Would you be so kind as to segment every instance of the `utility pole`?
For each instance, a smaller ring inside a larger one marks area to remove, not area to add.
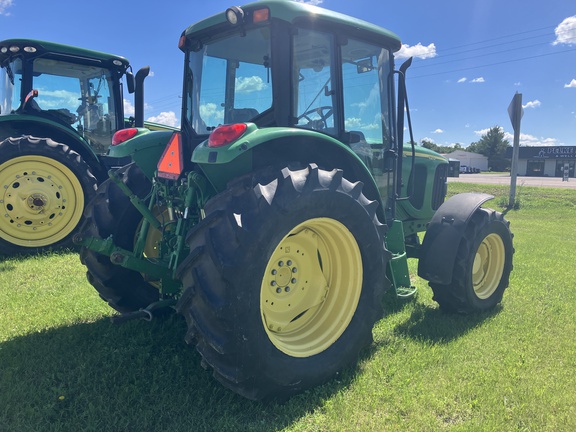
[[[523,115],[522,98],[522,93],[516,93],[513,98],[508,108],[508,111],[512,125],[514,130],[513,151],[512,155],[511,172],[510,192],[508,208],[513,208],[515,203],[516,187],[517,179],[519,146],[520,134],[520,129],[521,119]]]

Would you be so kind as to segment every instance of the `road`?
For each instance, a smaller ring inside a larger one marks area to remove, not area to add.
[[[539,177],[517,176],[517,187],[522,186],[527,186],[546,187],[576,189],[576,178],[570,178],[569,181],[562,181],[562,178],[554,177]],[[457,182],[464,183],[493,184],[500,185],[510,185],[510,181],[511,179],[509,174],[480,174],[460,174],[460,177],[448,177],[448,183],[455,183]]]

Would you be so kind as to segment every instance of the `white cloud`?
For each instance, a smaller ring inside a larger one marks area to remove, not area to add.
[[[297,2],[304,3],[312,5],[318,5],[324,2],[322,1],[324,0],[296,0]]]
[[[438,128],[438,129],[435,130],[431,133],[438,134],[444,133],[444,130]]]
[[[530,134],[520,133],[520,138],[519,142],[520,146],[528,146],[526,147],[535,146],[556,146],[560,144],[556,138],[551,138],[537,137]],[[512,145],[514,138],[514,134],[509,132],[504,132],[504,139],[508,140]]]
[[[135,113],[135,108],[133,104],[128,100],[127,99],[123,99],[123,104],[124,112],[125,116],[133,116]]]
[[[4,15],[8,16],[11,14],[5,10],[12,6],[12,0],[0,0],[0,15]]]
[[[474,131],[475,134],[479,136],[482,136],[486,134],[487,132],[491,130],[491,128],[485,128],[485,129]],[[503,129],[500,125],[499,130],[503,132]]]
[[[360,118],[354,117],[350,117],[345,120],[345,125],[346,129],[359,129],[362,124],[362,119]]]
[[[423,59],[431,58],[436,57],[436,48],[434,43],[429,44],[428,46],[424,46],[420,43],[416,44],[418,45],[412,46],[406,44],[402,44],[401,49],[395,53],[395,59],[402,59],[412,57]]]
[[[552,45],[565,44],[571,45],[576,43],[576,15],[565,19],[557,26],[555,30],[556,38]]]
[[[484,83],[485,81],[486,80],[482,77],[478,77],[470,80],[469,81],[467,77],[462,77],[456,82],[459,83],[463,83],[467,82],[472,83]]]
[[[220,108],[214,103],[208,103],[200,105],[199,109],[201,118],[208,124],[213,125],[222,123],[224,119],[224,110]]]
[[[576,79],[572,79],[570,83],[564,85],[564,88],[576,88]]]
[[[520,140],[519,144],[522,146],[555,146],[559,145],[558,139],[552,138],[536,137],[536,136],[524,133],[520,133]],[[509,132],[504,131],[502,127],[498,127],[504,134],[504,139],[508,140],[512,145],[514,138],[514,134]],[[490,129],[490,128],[474,131],[475,135],[481,136],[485,135]]]
[[[162,112],[157,116],[153,116],[148,118],[147,121],[153,122],[155,123],[164,124],[170,126],[178,126],[178,120],[175,113],[172,111],[168,111],[170,112]]]
[[[421,139],[420,142],[425,141],[432,142],[430,143],[435,143],[435,140],[431,138],[427,137],[425,137]]]
[[[239,93],[250,93],[259,91],[263,90],[267,86],[260,77],[256,76],[250,77],[240,77],[236,79],[236,91]]]
[[[514,86],[520,86],[521,84],[521,82],[516,82],[515,81]]]
[[[528,102],[524,105],[521,106],[525,109],[530,108],[537,108],[541,106],[541,102],[539,100],[535,100],[533,101]]]

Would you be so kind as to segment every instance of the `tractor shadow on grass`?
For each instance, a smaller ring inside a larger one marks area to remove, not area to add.
[[[355,369],[351,368],[324,385],[294,397],[283,404],[251,402],[229,391],[212,378],[210,371],[202,369],[200,355],[183,341],[186,325],[180,316],[173,315],[152,322],[134,321],[119,325],[112,324],[108,318],[28,334],[0,343],[0,411],[6,430],[30,431],[41,430],[49,423],[53,430],[156,430],[185,431],[260,430],[265,431],[283,429],[319,406],[334,393],[349,385],[354,378]]]
[[[501,312],[503,308],[499,305],[491,311],[466,315],[442,312],[438,307],[432,307],[415,301],[411,305],[411,312],[409,318],[394,328],[394,333],[399,336],[407,337],[412,339],[434,343],[446,343],[458,338],[478,327],[482,326],[485,322],[490,320]]]

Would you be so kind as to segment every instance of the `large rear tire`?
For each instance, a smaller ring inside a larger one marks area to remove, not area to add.
[[[479,208],[472,216],[459,247],[454,267],[452,283],[448,285],[429,283],[434,293],[434,300],[438,302],[442,310],[449,312],[464,313],[480,312],[492,309],[502,300],[504,291],[509,286],[509,277],[513,266],[512,262],[514,250],[512,240],[513,236],[509,228],[509,223],[502,214],[491,209]]]
[[[144,279],[140,273],[112,263],[109,257],[83,247],[80,253],[81,262],[87,267],[87,279],[99,293],[102,299],[108,302],[110,306],[122,313],[136,311],[149,305],[159,299],[159,291]],[[82,236],[105,239],[112,235],[115,245],[131,251],[134,246],[136,232],[143,217],[131,203],[129,199],[112,180],[106,180],[99,186],[95,199],[87,206],[85,223],[82,229]],[[121,176],[123,181],[139,198],[144,199],[150,191],[151,183],[136,165],[130,164],[118,170],[117,174]]]
[[[225,386],[248,398],[258,400],[271,397],[284,398],[325,381],[357,359],[360,351],[372,342],[372,327],[382,314],[381,298],[389,283],[384,274],[389,255],[383,247],[385,226],[379,223],[375,214],[377,203],[366,199],[361,191],[362,183],[352,183],[343,178],[341,170],[325,171],[313,166],[293,172],[287,168],[275,173],[260,172],[232,183],[227,190],[206,204],[206,218],[193,228],[187,238],[190,254],[177,270],[185,290],[176,309],[185,316],[188,326],[186,341],[195,344],[205,363],[212,367],[215,378]]]
[[[36,138],[29,135],[16,138],[8,138],[0,143],[0,254],[27,254],[74,246],[71,239],[81,225],[85,204],[95,195],[96,181],[87,164],[80,155],[65,145],[46,138]]]

